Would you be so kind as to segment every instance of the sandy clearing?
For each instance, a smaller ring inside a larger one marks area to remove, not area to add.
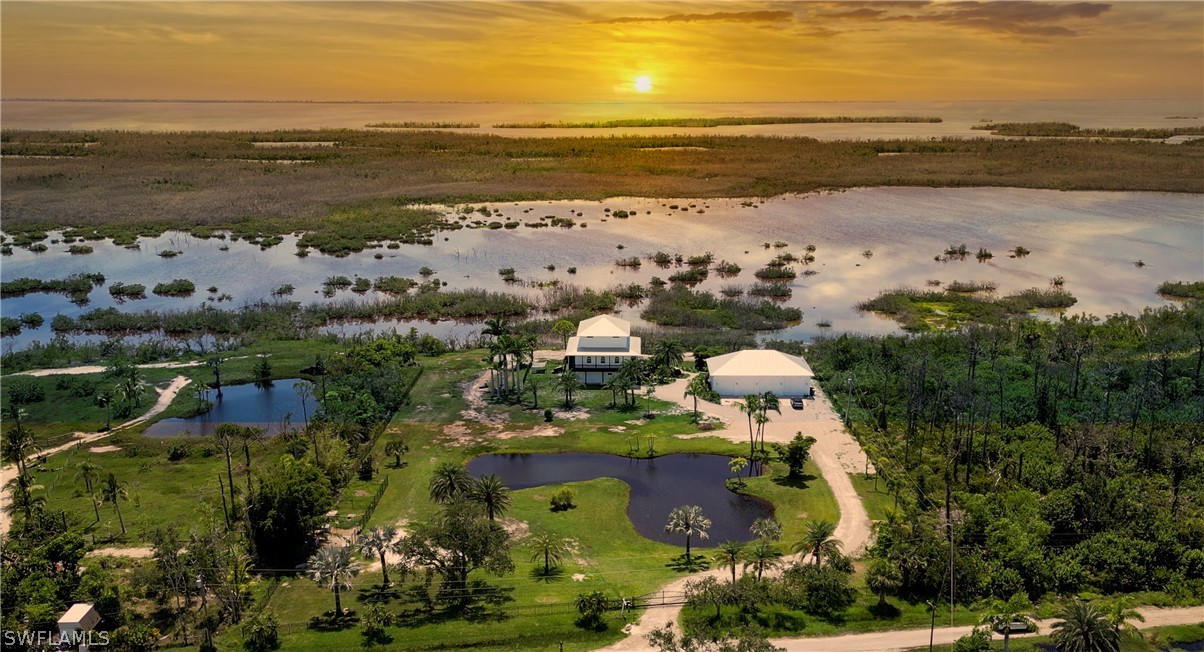
[[[85,557],[99,557],[103,556],[114,557],[119,557],[135,559],[145,559],[153,557],[153,548],[149,547],[127,547],[123,548],[115,547],[108,547],[104,548],[98,548],[86,553]]]
[[[100,373],[106,371],[109,367],[92,365],[63,368],[42,369],[17,372],[10,375],[25,375],[37,377],[56,375],[80,375]],[[206,365],[207,361],[197,361],[150,363],[135,365],[138,369],[172,369],[196,367]],[[223,361],[247,358],[252,356],[237,356],[223,359]]]
[[[101,446],[92,447],[88,448],[89,452],[96,453],[102,453],[117,452],[121,450],[121,448],[116,446],[110,445],[105,445]]]

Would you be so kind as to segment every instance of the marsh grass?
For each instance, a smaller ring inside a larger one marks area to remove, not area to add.
[[[976,293],[963,293],[947,290],[921,290],[903,288],[880,293],[877,297],[857,304],[858,309],[893,317],[903,329],[914,332],[954,328],[967,323],[996,323],[1009,317],[1026,315],[1037,309],[1058,310],[1072,307],[1078,301],[1069,293],[1060,289],[1045,290],[1033,288],[999,298],[984,297]]]
[[[668,197],[766,197],[783,193],[870,186],[962,187],[967,186],[1045,188],[1064,190],[1128,190],[1204,192],[1204,177],[1196,173],[1204,160],[1204,147],[1121,140],[1103,141],[1090,139],[1030,140],[965,139],[821,142],[802,138],[714,137],[511,138],[440,131],[322,130],[290,132],[97,133],[5,131],[0,152],[8,154],[55,138],[94,137],[97,142],[85,155],[61,159],[7,159],[0,173],[5,195],[4,228],[16,248],[45,240],[47,228],[69,226],[86,229],[125,245],[172,228],[206,227],[250,238],[313,231],[306,243],[324,251],[355,250],[373,241],[430,238],[414,231],[439,223],[443,216],[421,207],[433,203],[453,205],[560,199],[596,199],[621,196]],[[302,166],[251,165],[235,159],[258,155],[251,139],[289,141],[331,141],[338,145],[321,150],[330,157]],[[188,179],[195,187],[187,192],[145,192],[140,184],[153,177]],[[516,166],[512,157],[538,157],[549,164]],[[909,156],[878,157],[879,151],[900,151]],[[105,211],[96,210],[96,196],[105,197]],[[47,175],[61,175],[49,186],[41,180]],[[703,148],[662,150],[649,147]]]
[[[379,129],[462,129],[479,128],[481,124],[472,122],[436,121],[413,121],[387,122],[376,122],[364,124],[366,128]]]
[[[1156,128],[1098,129],[1084,129],[1070,123],[1060,122],[1027,122],[1023,123],[991,123],[971,126],[972,129],[989,131],[994,135],[1025,137],[1094,138],[1164,139],[1180,135],[1204,135],[1204,125],[1160,129]]]

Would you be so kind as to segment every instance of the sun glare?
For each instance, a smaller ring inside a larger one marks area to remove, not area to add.
[[[651,91],[653,86],[651,77],[645,75],[637,76],[634,82],[634,87],[637,92],[643,93],[647,93]]]

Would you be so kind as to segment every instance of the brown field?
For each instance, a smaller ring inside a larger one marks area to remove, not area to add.
[[[528,199],[599,198],[614,196],[689,197],[750,197],[864,186],[997,186],[1075,190],[1125,190],[1204,193],[1204,147],[1142,142],[1047,142],[989,139],[829,142],[798,138],[746,137],[614,137],[517,139],[471,134],[326,130],[318,131],[145,133],[123,132],[4,132],[0,144],[5,228],[147,222],[185,226],[225,224],[248,217],[318,218],[334,208],[382,198],[453,203]],[[267,141],[281,144],[267,151],[254,144]],[[334,146],[315,148],[308,143],[332,141]]]

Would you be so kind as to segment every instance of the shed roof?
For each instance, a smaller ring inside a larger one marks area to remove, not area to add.
[[[89,627],[94,626],[100,619],[99,614],[96,613],[92,604],[84,603],[75,603],[59,618],[58,623],[61,625],[74,625],[83,624]]]
[[[709,374],[713,377],[750,377],[815,376],[804,358],[772,350],[745,350],[706,359]]]
[[[578,337],[629,337],[631,328],[630,322],[611,315],[600,315],[595,317],[581,321],[578,325],[577,332]]]

